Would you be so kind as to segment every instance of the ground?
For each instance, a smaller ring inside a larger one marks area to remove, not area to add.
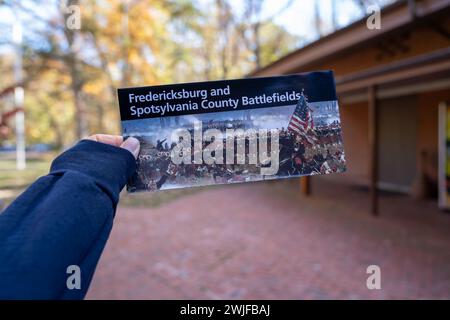
[[[164,191],[155,193],[123,194],[111,236],[100,262],[87,297],[91,299],[111,298],[146,299],[219,299],[223,298],[238,299],[355,299],[360,298],[377,299],[450,298],[450,214],[438,211],[435,200],[421,201],[399,195],[383,194],[381,198],[381,217],[375,218],[368,214],[368,195],[365,190],[342,184],[339,174],[326,177],[313,177],[313,196],[300,196],[298,180],[274,181],[225,186]],[[9,203],[35,178],[47,172],[52,154],[31,158],[25,171],[15,171],[13,157],[0,159],[0,202]],[[366,270],[369,265],[378,265],[381,269],[381,290],[368,290],[366,286]]]
[[[381,215],[378,219],[368,215],[368,194],[363,190],[341,184],[327,178],[314,177],[313,195],[309,197],[299,196],[297,180],[255,183],[190,190],[188,194],[178,191],[162,191],[167,195],[155,205],[154,195],[142,194],[131,200],[136,195],[125,195],[124,204],[137,203],[142,207],[119,206],[111,237],[101,259],[86,299],[242,299],[377,299],[450,298],[450,215],[437,210],[435,201],[421,201],[398,195],[383,195],[381,201]],[[366,286],[366,267],[377,264],[381,269],[381,290],[368,290]]]

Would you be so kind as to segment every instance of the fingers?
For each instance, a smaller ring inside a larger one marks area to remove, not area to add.
[[[111,145],[118,147],[120,147],[123,142],[123,137],[118,135],[97,134],[96,134],[95,135],[89,136],[87,139]]]
[[[133,137],[129,137],[122,143],[120,147],[125,149],[131,152],[136,159],[137,159],[139,153],[140,147],[140,141]]]
[[[92,135],[87,138],[86,139],[115,146],[120,147],[127,150],[133,154],[136,159],[139,153],[140,147],[140,141],[133,137],[130,137],[123,141],[123,137],[118,135],[96,134]]]

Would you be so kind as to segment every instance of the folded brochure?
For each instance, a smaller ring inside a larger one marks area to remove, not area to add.
[[[267,180],[342,172],[346,169],[338,104],[332,71],[316,72],[279,76],[127,88],[117,89],[122,123],[122,133],[125,139],[131,135],[140,141],[141,147],[137,162],[137,171],[127,184],[128,192],[162,190],[178,188]]]

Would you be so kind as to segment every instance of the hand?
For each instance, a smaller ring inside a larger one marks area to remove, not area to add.
[[[130,137],[124,141],[122,136],[116,135],[99,134],[95,134],[87,138],[87,140],[91,140],[107,144],[125,149],[132,153],[135,158],[137,158],[140,149],[140,145],[139,140],[133,137]]]

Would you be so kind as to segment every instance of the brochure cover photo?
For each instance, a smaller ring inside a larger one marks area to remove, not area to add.
[[[317,72],[274,77],[217,81],[118,89],[123,137],[135,136],[141,142],[141,150],[137,162],[138,170],[126,187],[129,192],[163,190],[199,186],[267,180],[321,174],[345,172],[345,159],[338,103],[336,96],[333,74],[329,71]]]

